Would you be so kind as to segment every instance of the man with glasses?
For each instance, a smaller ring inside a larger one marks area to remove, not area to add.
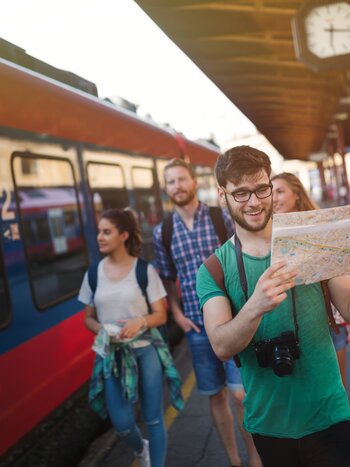
[[[199,392],[208,397],[212,416],[220,437],[232,466],[242,466],[238,451],[234,431],[233,416],[230,408],[227,387],[232,394],[236,408],[237,420],[247,447],[250,467],[260,467],[261,463],[250,435],[242,428],[243,416],[243,407],[242,402],[244,395],[240,374],[232,359],[224,364],[214,354],[203,325],[203,318],[200,310],[195,288],[197,270],[204,260],[219,246],[220,242],[212,221],[208,207],[199,201],[197,195],[197,179],[192,167],[183,159],[173,159],[165,166],[164,173],[165,189],[174,206],[170,253],[166,247],[162,233],[163,223],[157,226],[154,231],[154,241],[158,268],[168,295],[171,310],[177,323],[186,334],[191,353]],[[224,221],[229,238],[234,233],[234,224],[228,213],[223,210]],[[177,292],[176,281],[177,277],[180,284],[182,303],[180,304]]]
[[[203,311],[205,327],[214,350],[220,359],[225,360],[238,355],[241,363],[241,376],[246,393],[244,426],[252,435],[259,454],[265,467],[344,467],[349,465],[348,448],[350,441],[350,413],[348,397],[343,387],[335,353],[329,331],[324,299],[320,284],[312,284],[295,287],[296,272],[283,262],[270,266],[272,223],[272,188],[270,180],[271,166],[268,155],[250,146],[239,146],[229,150],[219,157],[215,169],[220,200],[225,203],[236,224],[236,235],[215,252],[215,259],[219,261],[224,274],[225,291],[215,281],[205,265],[200,267],[197,277],[197,291]],[[350,320],[350,275],[329,279],[331,299],[346,320]]]

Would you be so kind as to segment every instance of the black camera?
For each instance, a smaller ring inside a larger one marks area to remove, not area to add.
[[[275,374],[280,377],[289,375],[293,372],[294,364],[294,360],[299,358],[300,354],[300,350],[299,343],[295,336],[294,331],[282,332],[281,335],[277,337],[260,341],[254,343],[254,348],[259,366],[265,368],[271,365],[272,368]]]

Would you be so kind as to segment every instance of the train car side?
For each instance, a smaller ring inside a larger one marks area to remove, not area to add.
[[[138,214],[145,242],[143,255],[149,259],[153,258],[152,233],[154,225],[161,220],[168,205],[161,188],[160,173],[168,158],[181,156],[182,151],[175,133],[144,121],[128,112],[120,111],[109,104],[0,59],[0,167],[1,240],[0,245],[0,374],[5,375],[0,381],[0,426],[5,427],[0,437],[0,454],[6,451],[87,380],[90,374],[93,356],[91,349],[92,337],[83,324],[83,310],[76,297],[84,272],[89,263],[99,257],[96,242],[96,221],[102,209],[130,205]],[[193,160],[206,187],[212,184],[212,166],[217,154],[215,149],[203,148],[204,159],[200,155],[200,145],[194,145]],[[191,158],[191,143],[187,142],[189,154]]]

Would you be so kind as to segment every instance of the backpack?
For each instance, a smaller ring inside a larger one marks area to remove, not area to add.
[[[209,214],[216,233],[219,239],[221,245],[228,240],[228,235],[224,221],[221,207],[213,206],[209,206]],[[169,258],[172,259],[171,250],[171,242],[173,230],[173,213],[165,218],[162,224],[161,230],[162,240],[163,245],[166,251]]]
[[[150,305],[147,294],[148,278],[147,272],[148,264],[146,261],[141,258],[137,258],[136,269],[136,278],[139,286],[145,299],[147,304],[148,310],[150,313]],[[88,282],[94,296],[96,291],[97,285],[97,281],[98,263],[94,263],[89,267],[88,272]]]

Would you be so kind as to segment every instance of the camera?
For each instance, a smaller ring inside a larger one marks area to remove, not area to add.
[[[299,343],[295,336],[294,331],[282,332],[281,335],[277,337],[260,341],[254,343],[254,348],[258,363],[261,368],[267,368],[270,364],[275,374],[280,377],[290,375],[293,371],[295,359],[299,359],[300,351]]]

